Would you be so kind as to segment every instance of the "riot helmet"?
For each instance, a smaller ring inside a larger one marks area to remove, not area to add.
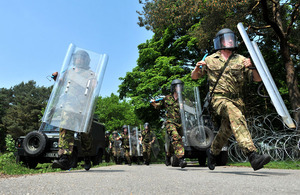
[[[226,27],[218,32],[213,40],[214,44],[214,49],[216,50],[220,50],[225,49],[232,50],[236,49],[238,45],[237,42],[237,38],[234,32]]]
[[[76,51],[73,55],[73,63],[76,67],[84,69],[90,69],[89,63],[90,65],[90,59],[89,55],[86,51],[82,50],[80,50]]]
[[[115,135],[116,134],[117,136],[118,132],[117,131],[113,131],[112,134]]]
[[[176,88],[176,92],[179,93],[177,92],[182,92],[183,90],[184,83],[180,80],[178,79],[176,79],[172,81],[171,86],[171,91],[173,94]],[[177,90],[176,87],[176,86],[178,86]]]
[[[149,129],[150,127],[149,123],[147,121],[144,125],[144,129]]]
[[[110,134],[110,131],[106,131],[105,134],[108,135]]]

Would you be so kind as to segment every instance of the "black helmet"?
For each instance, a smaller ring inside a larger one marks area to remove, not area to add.
[[[105,134],[110,134],[110,131],[106,131]]]
[[[118,134],[118,132],[116,131],[111,132],[114,134]]]
[[[89,55],[86,51],[82,50],[80,50],[76,51],[73,55],[73,64],[77,67],[84,69],[90,69],[89,63],[90,65],[90,59]],[[80,61],[76,60],[78,59],[82,59]]]
[[[124,130],[125,128],[128,129],[127,125],[123,125],[122,129]]]
[[[232,50],[236,49],[238,45],[237,42],[237,37],[236,37],[234,32],[231,30],[227,28],[225,28],[221,30],[215,35],[217,36],[213,39],[214,45],[214,49],[217,50],[227,49]],[[224,46],[223,41],[231,41],[232,43],[232,45],[225,45]]]
[[[147,126],[149,129],[150,126],[148,122],[147,121],[144,125],[144,129],[146,129]]]
[[[175,86],[177,85],[181,85],[182,87],[181,91],[182,90],[183,90],[184,83],[180,80],[178,79],[176,79],[172,81],[171,85],[170,89],[171,87],[171,90],[172,94],[175,90]]]

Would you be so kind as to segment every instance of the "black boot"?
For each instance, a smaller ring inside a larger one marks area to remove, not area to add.
[[[209,149],[205,152],[207,152],[207,163],[208,167],[210,170],[214,170],[215,169],[216,161],[216,156],[211,153],[210,149]]]
[[[185,158],[180,158],[179,161],[179,165],[181,168],[185,168],[187,164],[185,160],[183,159]]]
[[[270,156],[266,154],[260,155],[255,152],[251,152],[248,154],[248,158],[251,165],[254,170],[255,171],[260,169],[263,168],[264,165],[270,162],[271,158]]]
[[[166,157],[165,164],[167,166],[171,165],[171,157],[166,156],[165,159]]]
[[[70,157],[67,155],[63,155],[58,159],[60,160],[55,160],[52,165],[52,168],[59,168],[63,170],[67,170],[71,168],[70,165]]]
[[[91,162],[90,157],[84,157],[84,163],[85,161],[84,167],[87,172],[91,167]]]

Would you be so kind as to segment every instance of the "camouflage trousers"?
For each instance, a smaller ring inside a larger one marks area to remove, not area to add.
[[[125,146],[124,148],[123,146],[124,151],[124,155],[126,159],[129,164],[131,163],[130,150],[129,146]]]
[[[253,142],[249,131],[247,125],[245,117],[242,112],[244,104],[241,99],[236,99],[235,101],[231,101],[225,98],[214,98],[212,102],[212,106],[215,117],[220,123],[220,127],[218,132],[213,141],[211,146],[211,150],[212,154],[217,155],[221,152],[222,147],[227,144],[227,142],[231,135],[233,134],[239,146],[245,154],[249,153],[249,152],[257,150]]]
[[[64,154],[67,155],[72,155],[73,150],[74,146],[74,131],[71,131],[66,129],[60,128],[59,131],[59,145],[58,143],[59,149],[58,154],[59,156]],[[86,156],[88,156],[91,150],[92,144],[92,138],[90,134],[82,133],[79,135],[80,137],[83,154]]]
[[[184,155],[184,148],[182,140],[182,138],[179,131],[181,130],[181,128],[178,124],[174,123],[169,123],[169,121],[166,125],[167,132],[170,137],[172,137],[171,143],[173,148],[174,153],[175,155],[178,159],[183,157]]]
[[[142,145],[143,149],[143,158],[145,162],[150,162],[151,156],[151,146],[153,146],[149,143],[144,143],[144,141]]]

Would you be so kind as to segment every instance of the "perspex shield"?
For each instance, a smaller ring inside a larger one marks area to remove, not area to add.
[[[72,44],[70,44],[60,72],[57,78],[42,119],[42,124],[40,128],[41,130],[44,126],[49,125],[70,130],[77,132],[89,132],[93,114],[96,103],[96,99],[99,95],[100,90],[106,67],[108,59],[107,54],[100,54],[77,47]]]
[[[176,88],[178,95],[179,104],[182,124],[183,136],[183,142],[186,147],[190,147],[191,146],[198,149],[198,150],[202,150],[206,149],[211,146],[213,135],[213,131],[209,128],[204,125],[203,119],[201,115],[202,111],[201,110],[201,106],[200,95],[198,87],[184,86],[184,91],[182,86],[178,85]]]

